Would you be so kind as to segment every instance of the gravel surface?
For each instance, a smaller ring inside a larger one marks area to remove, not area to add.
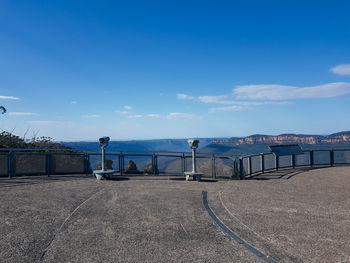
[[[263,262],[260,258],[254,255],[224,233],[208,214],[203,205],[202,195],[203,191],[208,191],[208,204],[219,219],[237,235],[262,252],[280,262],[350,262],[350,167],[336,167],[302,171],[284,171],[267,174],[243,181],[207,180],[202,182],[184,181],[182,177],[125,177],[110,181],[98,181],[91,176],[21,177],[12,179],[0,178],[0,247],[0,262]]]

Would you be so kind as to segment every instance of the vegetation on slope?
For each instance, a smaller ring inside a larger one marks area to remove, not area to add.
[[[70,149],[72,148],[59,144],[61,143],[54,142],[52,138],[48,137],[38,137],[40,138],[35,137],[29,140],[26,140],[9,132],[4,131],[0,133],[0,148],[26,148],[47,149]]]

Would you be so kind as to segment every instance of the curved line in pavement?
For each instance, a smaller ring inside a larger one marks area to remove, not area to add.
[[[203,204],[208,213],[213,220],[222,230],[222,231],[228,235],[246,249],[264,261],[270,263],[277,263],[277,261],[261,252],[256,248],[251,245],[245,241],[237,235],[220,220],[215,214],[210,207],[208,203],[207,196],[207,192],[203,190],[202,194],[203,200]]]
[[[58,233],[60,233],[61,230],[66,223],[78,209],[95,196],[103,190],[105,190],[105,188],[103,188],[93,194],[88,198],[77,206],[65,219],[54,235],[45,249],[44,249],[42,254],[40,258],[40,262],[42,262],[47,252],[50,248]]]

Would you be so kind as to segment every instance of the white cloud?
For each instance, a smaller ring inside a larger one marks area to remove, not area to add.
[[[196,99],[192,96],[185,94],[177,94],[177,98],[181,100],[193,100]]]
[[[150,118],[161,118],[161,114],[147,114],[146,116]]]
[[[13,116],[38,116],[40,115],[36,113],[26,112],[9,112],[8,115]]]
[[[231,104],[231,101],[227,101],[228,95],[221,95],[219,96],[199,96],[198,99],[200,102],[208,104]]]
[[[101,116],[97,114],[90,114],[88,115],[82,115],[82,117],[87,118],[100,118]]]
[[[19,100],[20,98],[12,96],[0,96],[0,99],[9,100]]]
[[[33,124],[37,124],[41,125],[44,124],[42,125],[51,124],[59,124],[59,122],[55,121],[30,121],[29,123]]]
[[[170,113],[165,117],[170,120],[182,119],[193,120],[198,119],[196,120],[201,119],[201,117],[191,114],[185,113],[181,113],[173,112],[175,113]]]
[[[115,112],[119,114],[124,115],[130,114],[131,113],[127,111],[123,111],[117,110]]]
[[[71,101],[70,104],[75,105],[77,104],[77,101]]]
[[[339,65],[334,67],[330,69],[331,72],[338,75],[350,75],[350,64],[341,64]]]
[[[233,106],[219,107],[213,108],[209,108],[209,110],[207,110],[211,113],[220,112],[235,111],[238,111],[251,110],[251,108],[243,106],[239,106],[235,105]]]
[[[127,111],[129,111],[133,109],[131,106],[126,105],[122,107]]]
[[[249,105],[253,106],[268,105],[278,105],[291,104],[291,102],[287,102],[283,101],[279,102],[259,102],[245,101],[229,100],[225,99],[229,97],[228,95],[222,95],[220,96],[199,96],[198,98],[200,102],[208,104],[214,104],[233,105],[242,105],[246,106]]]
[[[254,85],[238,86],[233,90],[233,94],[239,99],[258,100],[283,100],[300,99],[323,98],[329,98],[343,95],[350,94],[350,83],[342,82],[338,82],[334,83],[329,83],[321,85],[308,87],[302,87],[279,85]]]
[[[129,116],[128,117],[128,118],[133,119],[141,118],[144,116],[142,115],[131,115]]]

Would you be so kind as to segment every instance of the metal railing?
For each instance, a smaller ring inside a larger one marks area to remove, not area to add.
[[[271,153],[264,153],[241,156],[227,156],[215,154],[197,154],[197,165],[198,171],[204,174],[204,176],[213,178],[222,177],[237,179],[243,179],[247,177],[270,171],[288,168],[305,167],[315,167],[341,165],[350,165],[350,149],[318,149],[316,150],[305,150],[303,154],[282,156],[278,157]],[[22,175],[46,175],[77,174],[91,174],[101,162],[101,152],[94,150],[41,149],[0,149],[0,176],[5,176],[12,177]],[[145,151],[106,151],[106,158],[112,167],[109,167],[121,175],[128,174],[127,166],[129,161],[133,161],[138,169],[138,174],[173,175],[182,175],[186,172],[191,170],[191,152],[167,152]]]
[[[79,174],[91,174],[93,170],[96,170],[101,161],[101,155],[100,151],[94,150],[44,149],[0,149],[0,176],[4,176],[13,177],[23,175],[46,175]],[[191,152],[171,152],[149,151],[106,151],[106,152],[107,165],[110,163],[112,169],[121,175],[129,173],[127,167],[129,161],[133,161],[138,169],[138,172],[131,172],[138,174],[173,175],[182,175],[191,169]],[[231,177],[234,158],[228,156],[199,153],[197,156],[198,170],[208,177]]]
[[[236,171],[237,175],[242,179],[250,176],[255,175],[269,171],[283,169],[287,168],[306,167],[316,167],[340,165],[350,165],[350,149],[316,149],[314,150],[304,150],[303,154],[280,156],[276,156],[271,153],[266,153],[254,154],[241,157],[238,158]]]

